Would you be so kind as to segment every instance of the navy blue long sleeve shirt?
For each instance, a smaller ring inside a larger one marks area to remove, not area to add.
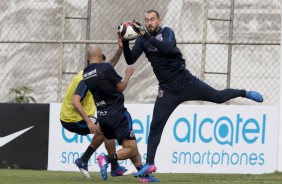
[[[183,86],[183,80],[181,76],[188,74],[185,69],[185,61],[182,57],[182,53],[176,45],[175,35],[172,29],[168,27],[163,27],[165,28],[160,27],[160,29],[156,33],[152,34],[149,40],[144,37],[140,36],[136,39],[135,43],[131,50],[130,50],[129,46],[128,41],[123,41],[123,45],[124,55],[127,64],[134,64],[139,57],[144,52],[150,63],[157,78],[159,82],[159,86],[163,89],[167,91],[172,91],[177,90]],[[189,71],[188,75],[191,75]]]

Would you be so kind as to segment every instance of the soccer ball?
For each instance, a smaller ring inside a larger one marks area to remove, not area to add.
[[[126,21],[122,23],[119,27],[119,31],[124,41],[125,40],[133,40],[137,38],[139,34],[138,31],[138,30],[134,25],[133,23],[129,21]]]

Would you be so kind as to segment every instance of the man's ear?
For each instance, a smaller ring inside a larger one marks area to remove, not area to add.
[[[161,18],[160,20],[159,18],[158,26],[161,26],[162,22]]]

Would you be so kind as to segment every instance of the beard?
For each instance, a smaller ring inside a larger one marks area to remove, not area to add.
[[[148,33],[153,34],[159,30],[159,26],[154,27],[150,26],[152,27],[147,27],[147,29]]]

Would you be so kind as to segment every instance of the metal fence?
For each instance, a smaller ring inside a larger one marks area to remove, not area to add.
[[[149,0],[61,0],[2,0],[0,4],[0,81],[1,85],[0,102],[7,102],[14,98],[13,94],[9,94],[9,89],[27,86],[34,90],[30,95],[34,97],[38,103],[61,102],[67,86],[75,73],[84,68],[85,64],[85,49],[89,43],[99,43],[108,59],[112,56],[117,48],[116,31],[118,25],[125,20],[137,20],[143,23],[144,12],[150,9],[158,10],[162,19],[163,26],[169,26],[174,30],[178,44],[186,61],[187,68],[195,75],[204,80],[209,84],[218,89],[222,89],[227,87],[253,89],[261,92],[265,99],[264,105],[271,105],[278,104],[279,99],[280,63],[280,41],[281,27],[280,0]],[[143,56],[134,64],[136,71],[125,93],[126,103],[153,103],[157,94],[158,84],[147,59]],[[123,55],[115,68],[123,76],[126,64]],[[240,98],[229,101],[229,104],[255,104],[254,102]],[[190,104],[196,104],[204,102],[186,102]]]

